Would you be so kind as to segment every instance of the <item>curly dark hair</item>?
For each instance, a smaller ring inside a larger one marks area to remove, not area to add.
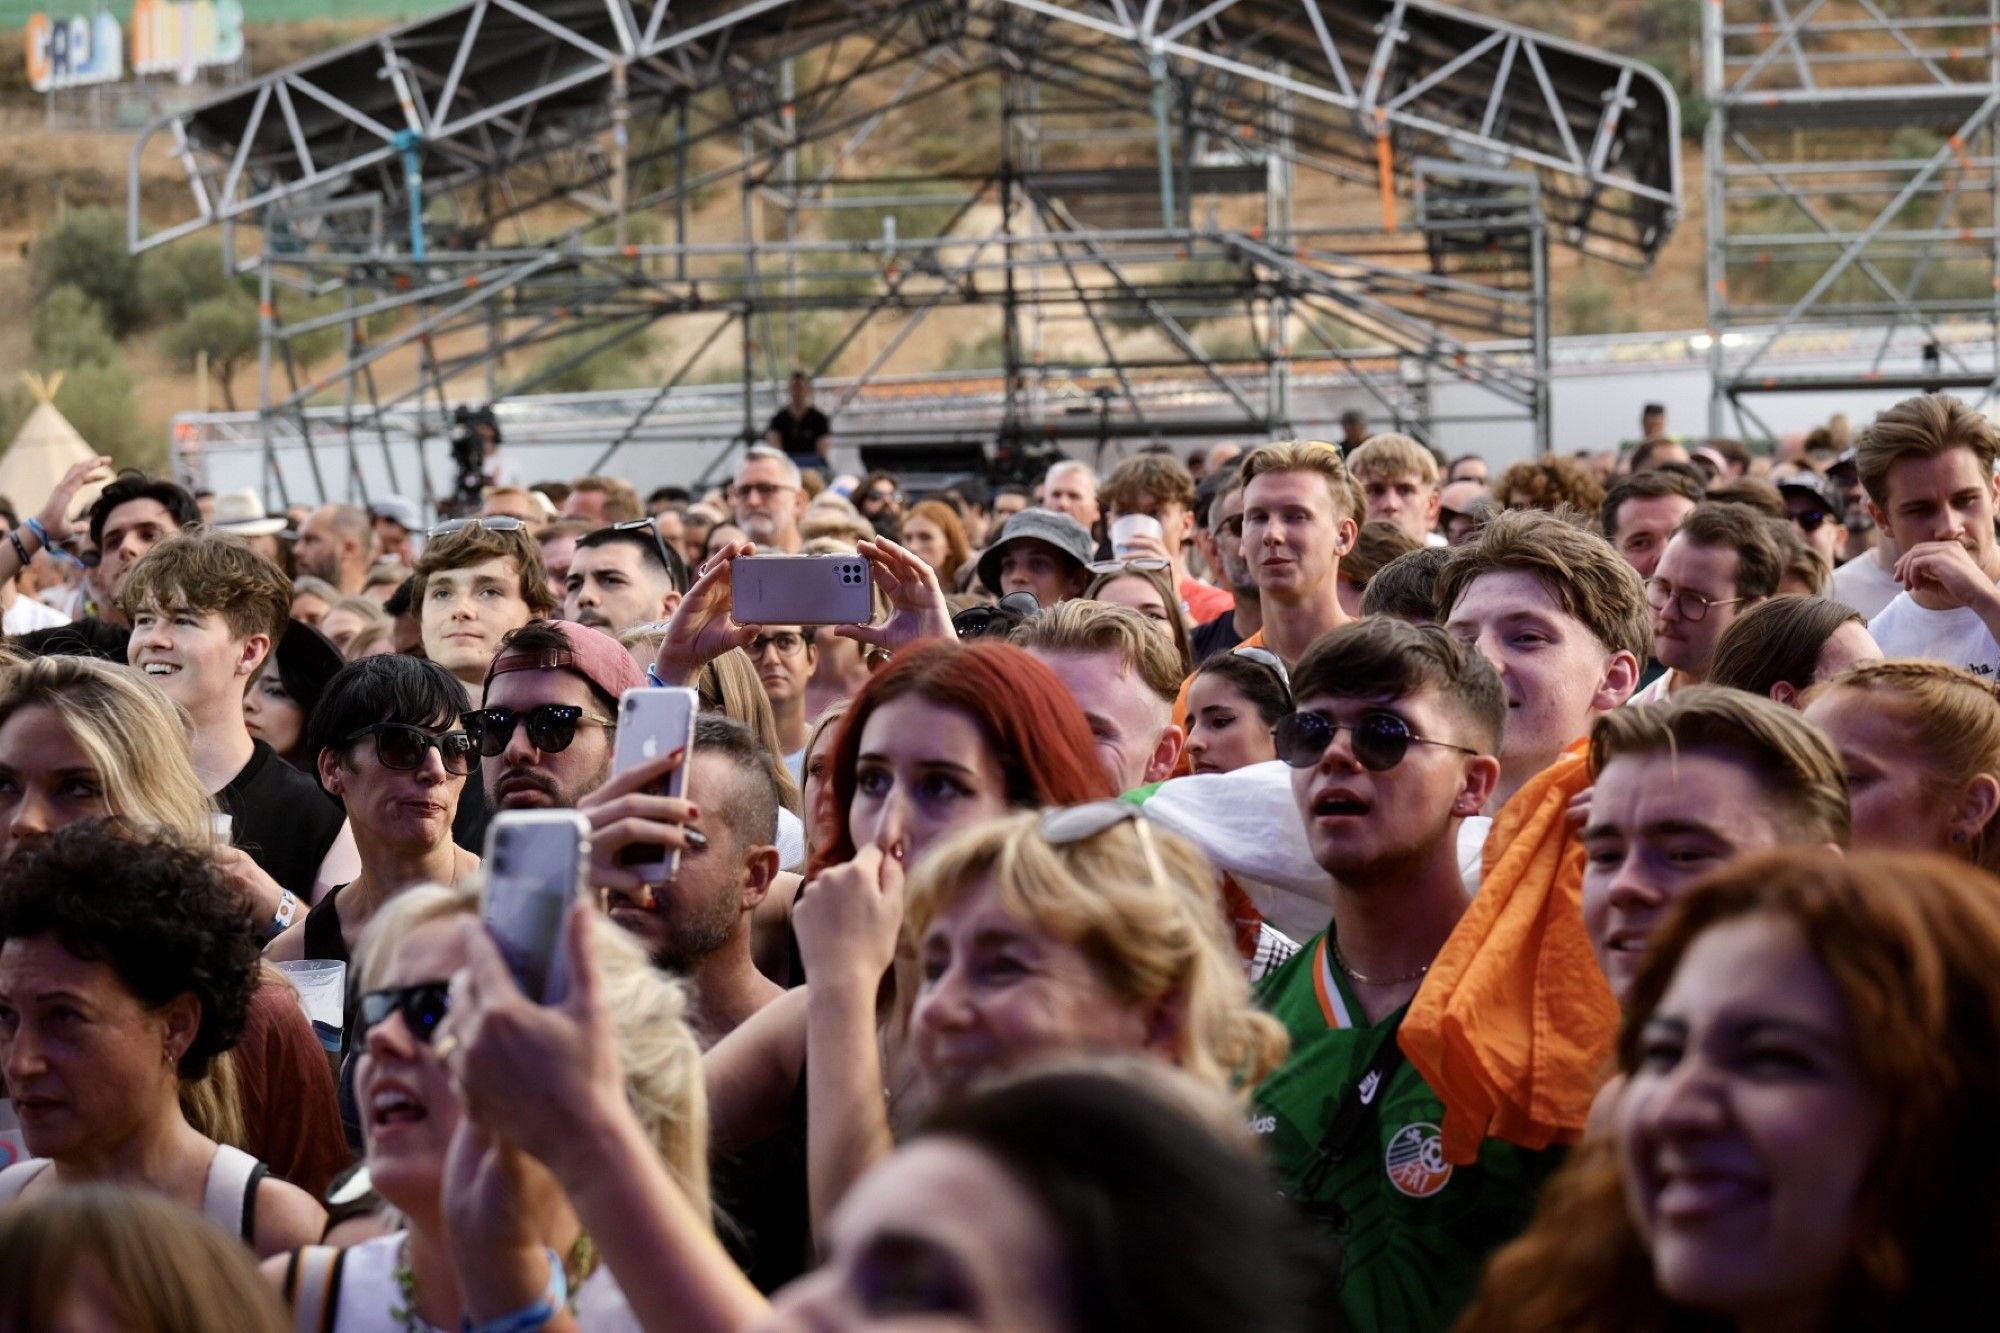
[[[1605,498],[1604,487],[1586,465],[1572,459],[1550,454],[1536,461],[1516,463],[1505,471],[1492,488],[1492,493],[1505,507],[1555,510],[1567,506],[1588,514],[1598,514]]]
[[[75,958],[107,964],[128,991],[152,1008],[192,992],[201,1012],[196,1036],[178,1063],[178,1076],[189,1081],[203,1077],[215,1056],[232,1049],[242,1036],[256,982],[260,952],[249,899],[225,877],[209,853],[162,832],[137,828],[114,820],[85,820],[20,846],[0,867],[0,942],[49,935]]]

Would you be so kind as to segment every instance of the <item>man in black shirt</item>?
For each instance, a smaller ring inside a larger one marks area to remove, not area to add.
[[[1192,633],[1193,655],[1197,665],[1218,653],[1230,650],[1262,627],[1261,607],[1253,570],[1242,552],[1243,485],[1232,476],[1210,506],[1209,525],[1220,571],[1234,596],[1234,609],[1198,626]]]
[[[219,533],[196,533],[163,540],[135,564],[122,583],[122,605],[132,624],[127,660],[188,713],[195,771],[231,819],[230,840],[258,868],[232,867],[273,922],[299,909],[281,898],[286,893],[309,905],[316,889],[352,876],[353,849],[350,841],[335,855],[345,821],[311,779],[281,760],[269,746],[250,737],[243,715],[243,699],[287,625],[292,588],[275,565],[254,553],[241,538]]]
[[[809,379],[801,372],[794,372],[790,378],[788,391],[789,403],[773,416],[766,429],[766,440],[772,447],[782,450],[798,467],[828,470],[833,435],[829,418],[812,404],[812,389]]]

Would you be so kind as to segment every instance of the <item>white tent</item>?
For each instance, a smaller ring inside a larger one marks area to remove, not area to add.
[[[63,382],[60,372],[46,382],[31,374],[23,377],[39,402],[0,459],[0,494],[12,501],[18,514],[37,514],[66,473],[77,463],[98,456],[98,451],[91,447],[52,402]],[[86,510],[102,489],[103,482],[85,487],[79,493],[73,514]]]

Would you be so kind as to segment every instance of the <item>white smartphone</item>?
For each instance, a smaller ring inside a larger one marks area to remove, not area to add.
[[[1157,519],[1145,514],[1124,514],[1112,523],[1110,533],[1114,554],[1121,559],[1138,554],[1131,544],[1135,537],[1148,537],[1158,540],[1163,539],[1164,529]]]
[[[731,618],[743,625],[821,625],[870,623],[873,617],[872,578],[867,561],[858,555],[761,555],[738,558],[731,563]]]
[[[664,784],[654,789],[655,794],[684,799],[691,760],[695,719],[699,706],[698,692],[691,687],[631,688],[621,696],[613,762],[613,773],[620,773],[681,748],[689,752],[679,768],[667,776]],[[678,870],[679,850],[656,846],[630,846],[620,853],[619,864],[651,880],[670,879]]]
[[[589,830],[587,818],[573,810],[499,811],[489,825],[484,866],[487,882],[483,916],[523,993],[544,1004],[558,1002],[568,991],[567,951],[568,909],[583,890]]]

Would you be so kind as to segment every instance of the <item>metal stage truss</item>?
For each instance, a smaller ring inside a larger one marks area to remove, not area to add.
[[[1773,435],[1748,400],[1774,393],[1828,393],[1851,387],[1962,391],[1991,407],[2000,388],[2000,136],[2000,0],[1716,0],[1702,6],[1706,97],[1711,107],[1705,138],[1713,434]],[[1788,363],[1787,352],[1828,328],[1879,328],[1879,343],[1859,378]]]
[[[842,377],[832,414],[873,425],[844,443],[922,449],[927,426],[860,410],[939,310],[982,309],[995,387],[982,442],[1006,456],[1064,442],[1273,437],[1304,426],[1289,392],[1295,364],[1347,374],[1377,417],[1429,432],[1435,384],[1469,381],[1547,446],[1547,242],[1630,265],[1649,264],[1680,216],[1678,104],[1650,67],[1480,16],[1412,0],[923,0],[783,0],[633,5],[626,0],[479,0],[261,78],[149,128],[134,148],[130,241],[139,250],[219,226],[230,261],[262,282],[259,418],[265,432],[345,449],[337,472],[305,450],[317,494],[362,486],[361,452],[440,437],[458,401],[496,397],[527,423],[543,388],[590,359],[643,339],[664,367],[628,422],[602,440],[600,468],[633,440],[668,448],[656,426],[686,405],[711,418],[719,372],[739,403],[730,438],[751,440],[789,368]],[[163,136],[186,169],[189,207],[165,226],[141,226],[138,163]],[[288,500],[291,486],[270,449],[267,489]],[[708,443],[701,464],[712,472],[729,453]]]

